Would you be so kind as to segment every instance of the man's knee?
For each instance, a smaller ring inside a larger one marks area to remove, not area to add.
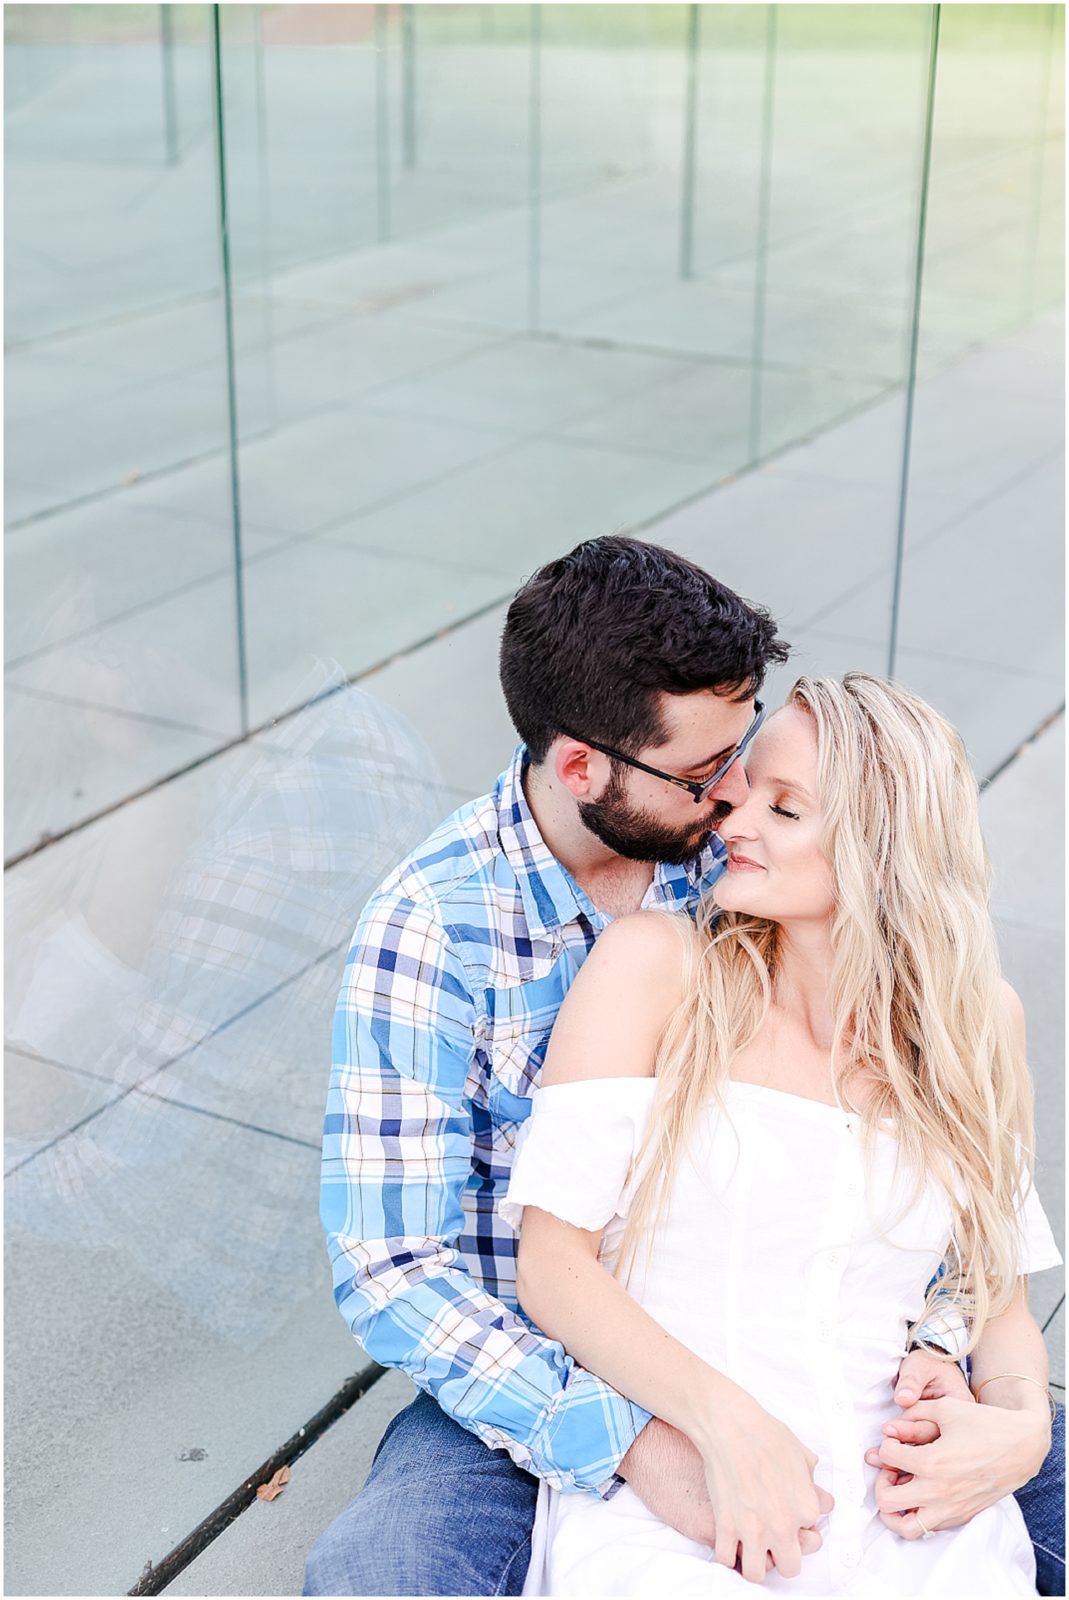
[[[404,1528],[386,1517],[375,1514],[373,1484],[344,1510],[319,1537],[306,1559],[303,1595],[376,1595],[413,1593],[417,1591],[396,1586],[405,1567]]]
[[[449,1505],[443,1485],[440,1503],[388,1485],[384,1490],[370,1482],[364,1492],[326,1529],[307,1556],[303,1595],[429,1596],[494,1594],[502,1580],[494,1540],[474,1538],[467,1518],[457,1516],[457,1507]],[[500,1562],[507,1566],[515,1565],[516,1550],[502,1550]]]
[[[516,1468],[503,1451],[492,1451],[442,1413],[433,1401],[422,1395],[390,1423],[362,1491],[323,1533],[306,1559],[305,1595],[492,1595],[518,1593],[522,1586],[537,1495],[537,1480]]]

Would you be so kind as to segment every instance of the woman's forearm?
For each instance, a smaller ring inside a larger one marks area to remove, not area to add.
[[[518,1263],[517,1293],[522,1307],[543,1332],[558,1340],[578,1362],[646,1410],[681,1430],[701,1449],[717,1429],[717,1422],[755,1404],[743,1389],[708,1365],[655,1321],[596,1258],[597,1238],[533,1208],[525,1209]]]
[[[1048,1357],[1043,1335],[1028,1309],[1026,1281],[1022,1279],[1009,1308],[999,1316],[989,1319],[971,1358],[971,1386],[981,1404],[1032,1412],[1049,1422],[1049,1405],[1044,1392],[1048,1382]]]

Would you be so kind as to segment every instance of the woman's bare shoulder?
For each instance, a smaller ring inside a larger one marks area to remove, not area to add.
[[[599,936],[563,1002],[550,1043],[542,1082],[557,1083],[591,1077],[652,1075],[658,1043],[667,1021],[684,996],[686,967],[686,939],[695,937],[675,914],[649,910],[615,919]]]

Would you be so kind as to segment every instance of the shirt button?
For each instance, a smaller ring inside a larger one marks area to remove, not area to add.
[[[818,1328],[819,1337],[824,1341],[828,1341],[832,1339],[833,1335],[833,1328],[828,1322],[822,1322]]]
[[[859,1553],[853,1548],[842,1551],[839,1559],[844,1566],[849,1567],[853,1567],[857,1565],[860,1558]]]
[[[854,1196],[862,1194],[863,1184],[858,1180],[851,1180],[847,1186],[847,1194]]]
[[[827,1259],[829,1266],[836,1267],[841,1264],[842,1258],[838,1252],[832,1252]]]
[[[847,1411],[847,1402],[841,1396],[833,1402],[833,1408],[834,1412],[841,1415]]]

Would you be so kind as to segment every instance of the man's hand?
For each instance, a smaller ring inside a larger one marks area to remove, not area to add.
[[[922,1525],[929,1531],[959,1526],[1030,1480],[1039,1471],[1050,1447],[1049,1419],[1037,1409],[1019,1410],[977,1404],[970,1398],[966,1401],[950,1398],[915,1401],[906,1419],[885,1426],[886,1437],[879,1450],[866,1453],[866,1461],[881,1468],[874,1492],[883,1523],[908,1540],[922,1536]],[[911,1443],[893,1433],[918,1432],[920,1425],[935,1436],[932,1443]]]
[[[884,1424],[884,1435],[911,1444],[929,1444],[938,1437],[938,1429],[933,1422],[910,1416],[910,1410],[918,1400],[949,1398],[972,1402],[972,1395],[962,1369],[957,1363],[941,1360],[919,1347],[901,1361],[893,1397],[906,1415]],[[877,1450],[871,1450],[865,1458],[872,1465],[879,1465]]]
[[[642,1431],[621,1462],[618,1472],[653,1513],[685,1536],[714,1548],[716,1540],[715,1516],[708,1492],[705,1466],[701,1455],[685,1435],[658,1419],[653,1419]],[[821,1548],[822,1538],[814,1527],[800,1530],[799,1540],[803,1556]]]

